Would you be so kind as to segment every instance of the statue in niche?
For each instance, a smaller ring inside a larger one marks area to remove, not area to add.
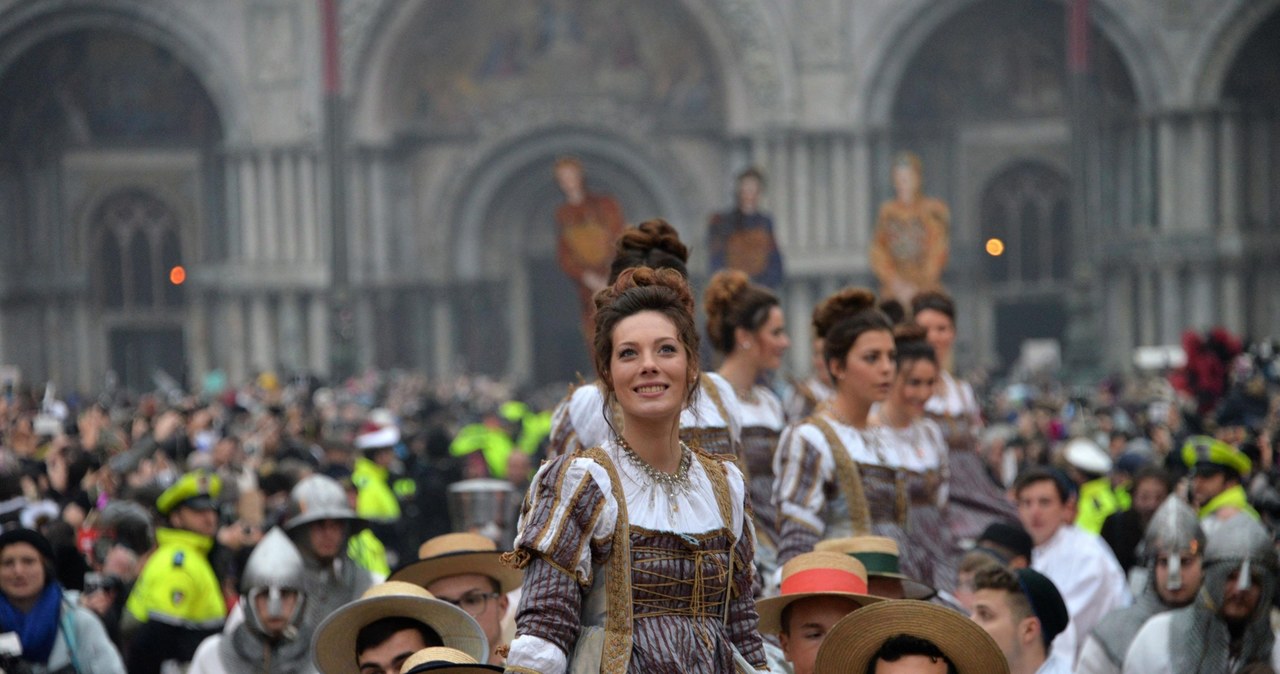
[[[555,212],[558,229],[557,257],[562,270],[574,283],[578,290],[583,334],[590,349],[593,340],[594,326],[594,294],[606,285],[614,251],[614,245],[624,228],[623,212],[616,199],[607,194],[593,193],[586,190],[582,162],[575,157],[561,157],[554,164],[555,179],[565,199]]]
[[[781,287],[783,280],[783,262],[775,237],[772,217],[759,209],[764,183],[764,176],[757,168],[749,168],[737,176],[734,208],[713,215],[709,223],[708,243],[711,273],[727,268],[740,270],[749,275],[752,281],[776,290]]]
[[[941,200],[922,195],[922,169],[919,157],[911,153],[903,153],[894,159],[892,173],[895,197],[881,205],[870,250],[870,265],[880,282],[882,299],[896,299],[907,307],[916,294],[923,291],[942,289],[940,280],[948,258],[949,248],[949,209]]]

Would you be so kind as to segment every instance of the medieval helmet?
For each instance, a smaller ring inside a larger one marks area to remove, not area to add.
[[[264,624],[266,617],[280,617],[283,613],[283,592],[288,591],[296,592],[299,598],[289,617],[289,625],[285,631],[285,639],[293,639],[303,615],[304,593],[304,567],[302,557],[293,543],[285,533],[278,528],[272,528],[260,541],[249,556],[241,582],[241,590],[245,600],[245,620],[250,629],[261,635],[266,635]],[[259,615],[256,598],[265,594],[268,598],[266,615]]]
[[[1204,559],[1206,566],[1225,567],[1228,574],[1237,568],[1240,572],[1236,589],[1245,590],[1251,582],[1252,570],[1257,569],[1262,571],[1266,577],[1273,578],[1277,569],[1277,557],[1272,538],[1265,527],[1248,516],[1237,516],[1215,529],[1213,536],[1208,539]]]
[[[1147,528],[1143,543],[1144,556],[1152,566],[1154,581],[1154,564],[1159,555],[1167,555],[1169,567],[1165,590],[1176,591],[1182,588],[1181,558],[1182,554],[1203,555],[1206,547],[1206,536],[1200,528],[1197,513],[1184,501],[1171,494],[1155,512]]]
[[[366,523],[350,508],[345,490],[337,481],[325,475],[312,475],[302,480],[292,489],[286,518],[283,525],[286,532],[292,535],[303,525],[322,520],[344,520],[361,527]]]

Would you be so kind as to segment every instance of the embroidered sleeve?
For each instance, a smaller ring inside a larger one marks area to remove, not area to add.
[[[617,521],[618,507],[611,495],[611,482],[605,469],[592,460],[566,455],[545,463],[535,476],[521,516],[514,547],[517,558],[537,557],[585,587],[591,585],[593,564],[607,557],[610,551],[612,533]]]
[[[570,413],[569,413],[572,394],[561,401],[553,410],[551,420],[551,428],[548,438],[547,454],[548,458],[554,458],[564,454],[572,454],[577,448],[577,437]]]
[[[818,438],[807,437],[806,426],[788,428],[781,439],[775,461],[774,501],[779,511],[779,547],[778,562],[780,566],[798,554],[810,551],[825,531],[824,511],[827,505],[825,486],[832,478],[834,467],[830,460],[824,460],[825,443]]]

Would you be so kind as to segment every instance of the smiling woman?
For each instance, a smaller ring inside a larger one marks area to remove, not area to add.
[[[623,272],[614,285],[597,293],[594,359],[609,402],[616,401],[622,429],[603,445],[560,456],[544,465],[533,481],[510,560],[525,570],[522,601],[517,614],[517,633],[506,664],[508,672],[600,672],[681,671],[693,674],[715,674],[762,668],[765,660],[752,596],[754,539],[745,518],[747,492],[743,477],[731,460],[688,448],[679,438],[681,413],[698,394],[698,337],[693,319],[693,298],[683,277],[673,271],[643,267]]]

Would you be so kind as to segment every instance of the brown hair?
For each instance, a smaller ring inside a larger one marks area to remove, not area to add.
[[[687,246],[683,243],[674,227],[663,219],[652,219],[624,230],[615,244],[615,256],[611,264],[609,282],[611,284],[617,281],[623,270],[639,267],[649,267],[655,269],[673,269],[686,279],[688,275],[686,266],[689,254]]]
[[[938,361],[935,350],[927,341],[927,330],[915,323],[900,323],[893,328],[897,357],[897,363],[900,370],[907,364],[922,360],[926,360],[938,366]]]
[[[766,183],[763,172],[759,168],[752,166],[740,172],[736,177],[735,182],[740,183],[747,179],[754,179],[759,182],[762,188],[764,187]]]
[[[975,591],[988,589],[1007,592],[1006,600],[1014,617],[1014,622],[1018,623],[1028,617],[1036,617],[1028,598],[1014,573],[1004,566],[997,566],[979,571],[975,574],[973,584]]]
[[[707,333],[713,348],[723,354],[730,354],[735,348],[735,330],[739,328],[752,332],[760,329],[767,320],[772,308],[780,305],[777,296],[769,290],[751,282],[747,274],[739,270],[725,270],[717,273],[711,278],[704,294],[704,307],[707,317]]]
[[[553,173],[564,167],[570,167],[575,168],[580,172],[584,171],[582,162],[578,157],[571,155],[564,155],[556,158],[556,159],[553,165]]]
[[[934,290],[919,293],[912,300],[911,304],[913,316],[925,310],[932,310],[943,314],[949,318],[954,326],[956,315],[954,301],[949,295],[941,291]]]
[[[892,334],[893,326],[889,318],[877,308],[875,294],[866,289],[849,287],[831,295],[815,310],[813,323],[816,335],[824,340],[824,360],[829,370],[831,360],[843,360],[859,337],[866,332],[883,331]]]
[[[694,297],[684,277],[674,270],[640,267],[624,270],[613,284],[599,291],[594,298],[596,307],[593,357],[598,376],[607,387],[606,406],[611,401],[613,384],[610,368],[613,346],[613,331],[623,319],[645,311],[655,311],[668,318],[675,326],[680,341],[686,349],[690,374],[689,389],[686,395],[686,405],[692,404],[698,383],[700,341],[694,319]]]

